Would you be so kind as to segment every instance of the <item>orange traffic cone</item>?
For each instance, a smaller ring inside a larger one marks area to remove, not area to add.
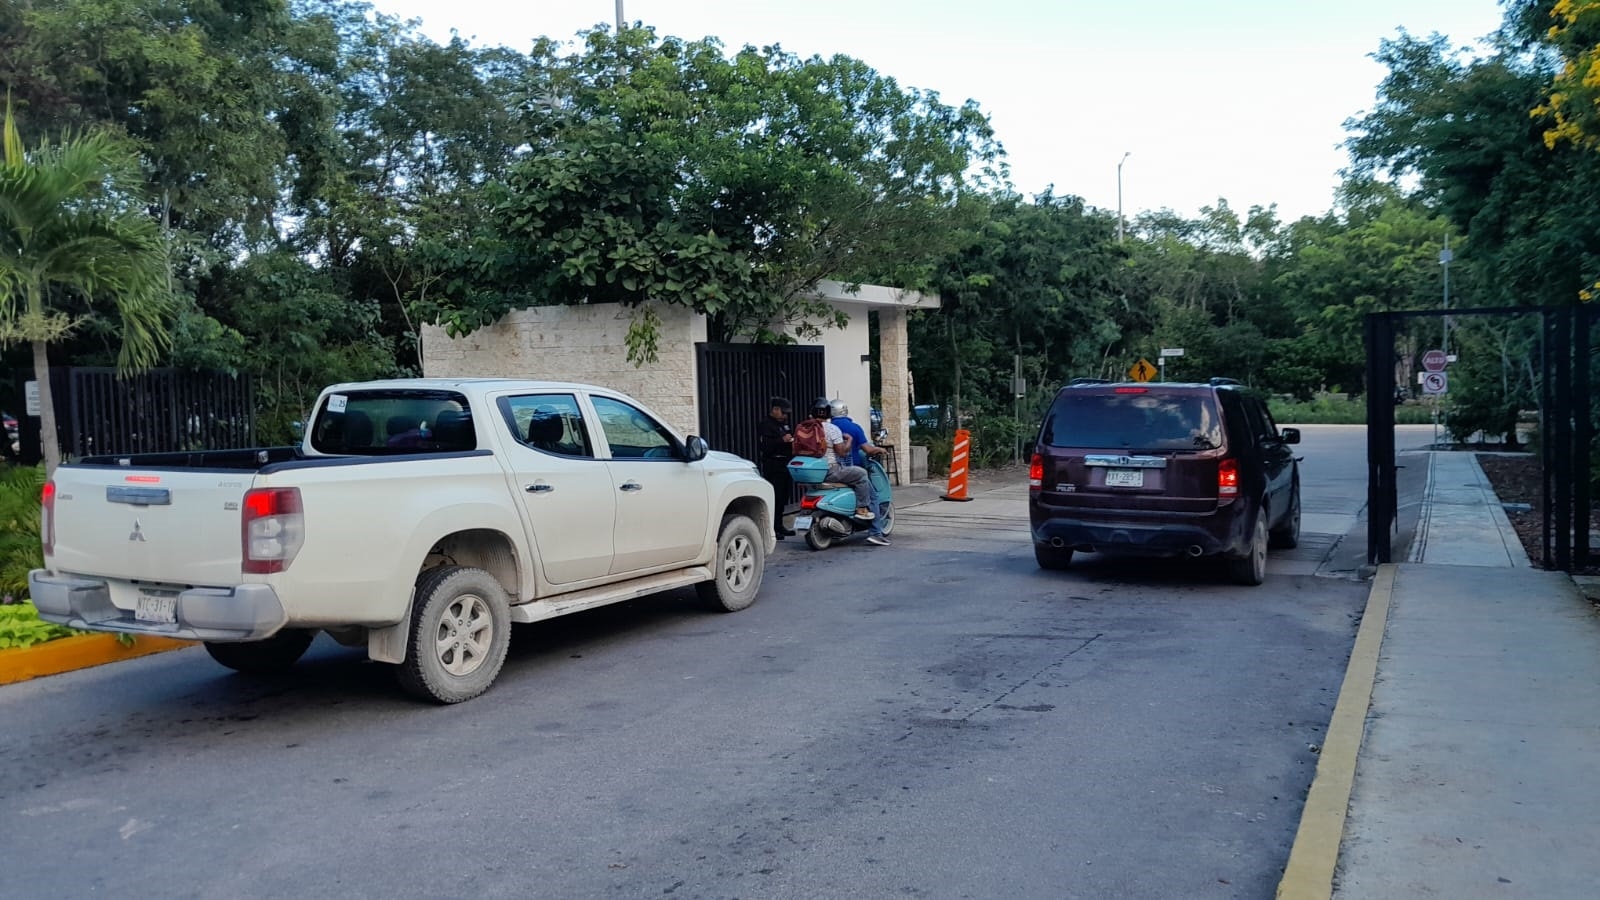
[[[969,431],[965,429],[958,429],[955,434],[950,463],[947,493],[941,496],[942,500],[959,501],[971,501],[971,497],[967,496],[968,482],[968,461],[970,449],[970,438]]]

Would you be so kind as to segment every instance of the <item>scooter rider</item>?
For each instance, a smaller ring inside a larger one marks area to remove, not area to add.
[[[851,453],[851,446],[838,426],[831,421],[830,399],[820,396],[813,403],[810,412],[812,417],[819,420],[823,427],[826,444],[825,458],[828,465],[827,481],[846,485],[854,491],[857,503],[855,518],[864,521],[874,520],[875,514],[871,507],[873,499],[867,471],[863,468],[848,464]]]
[[[851,464],[864,468],[867,457],[879,457],[885,455],[887,451],[871,443],[863,429],[849,417],[847,405],[838,399],[830,402],[831,422],[839,428],[842,434],[851,439],[852,445]],[[875,518],[869,530],[868,542],[880,546],[887,546],[891,543],[882,530],[881,522]],[[870,507],[874,513],[879,511],[880,502],[869,476],[868,485],[871,496]]]

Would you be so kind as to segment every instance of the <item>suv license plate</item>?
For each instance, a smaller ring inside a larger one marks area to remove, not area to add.
[[[135,617],[137,621],[161,624],[175,624],[175,597],[141,593],[136,597]]]
[[[1143,487],[1144,479],[1144,472],[1140,469],[1107,469],[1105,477],[1105,484],[1109,487]]]

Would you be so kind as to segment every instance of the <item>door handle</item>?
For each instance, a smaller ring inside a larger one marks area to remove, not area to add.
[[[554,490],[554,486],[543,482],[539,482],[534,484],[525,485],[525,491],[531,493],[546,493]]]
[[[643,486],[634,481],[630,481],[620,485],[619,489],[626,492],[636,492],[642,490]]]

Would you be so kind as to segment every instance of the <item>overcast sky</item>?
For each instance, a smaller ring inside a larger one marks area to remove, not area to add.
[[[1112,212],[1118,207],[1118,163],[1122,158],[1122,204],[1126,214],[1166,207],[1189,216],[1222,197],[1238,210],[1275,203],[1285,221],[1328,211],[1346,159],[1343,122],[1369,108],[1385,71],[1369,55],[1400,27],[1422,37],[1437,30],[1459,44],[1471,43],[1499,27],[1502,10],[1494,0],[916,0],[624,0],[626,18],[682,38],[718,37],[728,49],[774,43],[803,56],[841,53],[858,58],[903,84],[936,91],[951,104],[974,98],[989,115],[1008,155],[1015,187],[1031,195],[1049,186]],[[504,44],[525,51],[539,34],[566,40],[595,24],[616,22],[616,0],[376,0],[381,11],[422,20],[423,33],[443,42],[453,30],[476,44]]]

